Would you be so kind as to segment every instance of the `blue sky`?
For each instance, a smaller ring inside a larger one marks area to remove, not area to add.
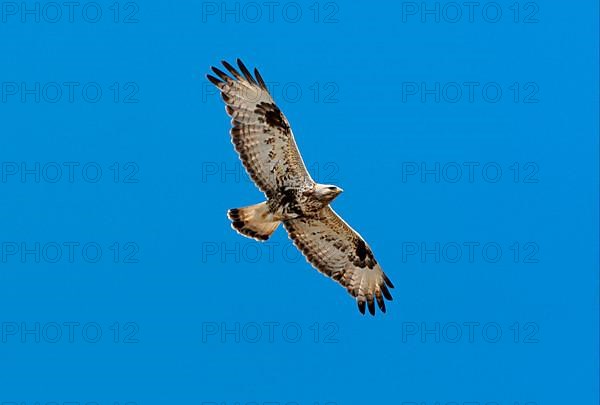
[[[503,2],[468,5],[452,2],[180,2],[173,5],[162,2],[102,2],[73,5],[42,2],[2,2],[0,18],[1,90],[0,242],[0,403],[197,404],[468,404],[598,404],[598,389],[598,3]],[[240,57],[250,67],[258,67],[292,126],[303,157],[315,179],[345,189],[332,205],[364,237],[396,287],[386,316],[363,317],[343,289],[314,270],[291,245],[282,228],[263,245],[234,233],[225,214],[227,209],[262,202],[263,196],[246,177],[228,138],[229,121],[219,96],[205,77],[211,65]]]

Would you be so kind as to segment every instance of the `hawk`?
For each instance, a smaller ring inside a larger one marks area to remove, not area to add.
[[[318,184],[310,176],[297,147],[289,122],[275,103],[260,73],[254,68],[254,77],[239,58],[237,62],[239,71],[226,61],[221,62],[229,75],[218,68],[212,67],[215,76],[208,74],[207,78],[219,89],[232,125],[230,132],[233,144],[247,172],[260,190],[265,194],[267,201],[246,207],[230,209],[228,215],[233,229],[245,236],[261,241],[267,240],[281,222],[295,245],[318,271],[338,282],[356,299],[359,310],[363,315],[367,306],[371,315],[375,314],[375,300],[382,312],[386,312],[385,299],[393,300],[389,290],[393,285],[376,260],[369,246],[359,234],[353,229],[330,207],[330,203],[343,191],[335,185]]]

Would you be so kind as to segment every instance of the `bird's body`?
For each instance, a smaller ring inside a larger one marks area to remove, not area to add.
[[[367,303],[371,314],[375,313],[375,299],[381,311],[385,312],[384,298],[392,300],[388,288],[394,287],[375,259],[370,248],[358,233],[337,215],[328,204],[342,192],[338,186],[315,183],[308,173],[297,147],[288,121],[274,102],[259,72],[255,69],[254,78],[239,59],[238,66],[242,74],[227,62],[222,62],[233,78],[213,66],[213,70],[219,79],[208,74],[208,79],[220,89],[228,113],[232,118],[232,141],[248,173],[267,198],[265,202],[246,207],[229,210],[228,215],[232,222],[232,227],[242,235],[263,241],[268,239],[281,222],[293,241],[315,268],[344,286],[350,294],[356,297],[360,311],[364,314]]]
[[[335,186],[314,183],[311,185],[296,189],[294,188],[283,188],[272,198],[268,200],[269,209],[278,220],[282,221],[295,219],[299,217],[316,217],[321,209],[328,205],[342,190]]]

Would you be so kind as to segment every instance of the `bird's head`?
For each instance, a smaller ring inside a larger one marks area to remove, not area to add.
[[[315,188],[314,194],[316,198],[324,203],[328,203],[338,196],[343,190],[335,185],[317,184]]]

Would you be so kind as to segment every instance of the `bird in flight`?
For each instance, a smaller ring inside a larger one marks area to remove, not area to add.
[[[375,300],[382,312],[386,312],[385,299],[393,300],[388,288],[393,288],[393,284],[382,270],[364,239],[341,218],[330,206],[331,201],[341,193],[343,189],[333,185],[318,184],[310,176],[300,154],[288,121],[275,103],[260,73],[254,68],[254,77],[239,58],[237,62],[239,71],[226,61],[221,62],[230,75],[213,66],[215,76],[208,74],[207,78],[219,89],[232,125],[230,132],[233,145],[249,175],[268,200],[242,208],[229,209],[228,215],[234,229],[242,235],[261,241],[266,241],[282,222],[294,244],[317,270],[339,283],[356,299],[359,310],[363,315],[367,306],[370,314],[375,315]]]

